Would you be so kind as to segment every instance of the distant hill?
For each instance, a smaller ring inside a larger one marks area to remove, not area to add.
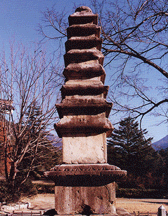
[[[152,144],[152,145],[155,150],[159,150],[168,148],[168,135],[166,136],[160,140]]]
[[[166,136],[160,140],[156,142],[153,143],[152,146],[155,150],[159,150],[168,148],[168,135]],[[48,139],[52,141],[53,141],[53,146],[58,147],[62,147],[62,139],[57,136],[56,136],[52,134],[50,134],[49,136],[48,134]]]

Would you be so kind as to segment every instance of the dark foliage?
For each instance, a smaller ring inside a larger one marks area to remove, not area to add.
[[[4,181],[0,181],[0,202],[4,202],[8,203],[13,202],[17,202],[22,194],[26,195],[26,196],[30,195],[34,195],[37,194],[37,190],[35,186],[32,183],[29,179],[22,185],[21,186],[19,181],[16,181],[15,187],[9,183]]]
[[[114,129],[112,136],[108,140],[108,162],[117,166],[124,170],[127,170],[128,174],[127,178],[122,183],[124,187],[133,188],[131,187],[138,188],[136,187],[143,188],[154,188],[162,184],[162,172],[160,168],[163,162],[161,156],[152,148],[151,143],[152,138],[145,139],[147,132],[146,130],[140,130],[139,127],[138,122],[135,122],[132,118],[128,117],[121,121],[118,129]]]
[[[162,174],[164,178],[165,182],[165,190],[168,191],[168,149],[167,147],[164,151],[163,149],[159,151],[159,153],[162,157],[163,161],[163,165],[164,165],[162,168],[163,171],[161,172],[164,174]]]
[[[118,189],[117,189],[116,193],[117,197],[132,198],[156,198],[160,199],[158,198],[163,198],[163,191],[156,189],[138,189],[132,188],[134,189],[126,188],[120,188]]]

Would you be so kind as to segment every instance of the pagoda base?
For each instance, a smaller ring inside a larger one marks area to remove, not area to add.
[[[126,175],[126,171],[122,170],[114,165],[104,164],[64,164],[53,167],[50,171],[44,173],[47,177],[55,182],[55,209],[58,215],[73,215],[80,214],[85,215],[96,214],[100,215],[102,214],[117,215],[115,207],[115,197],[116,199],[115,190],[115,180],[116,180]]]

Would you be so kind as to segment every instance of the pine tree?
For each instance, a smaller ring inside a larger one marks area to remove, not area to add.
[[[43,132],[45,128],[42,117],[42,112],[36,101],[33,102],[31,107],[29,107],[28,112],[26,114],[26,121],[27,127],[31,132],[32,136],[39,136],[39,134],[43,129]]]
[[[21,151],[23,147],[23,146],[30,142],[29,149],[26,153],[23,159],[18,168],[20,171],[21,169],[21,174],[24,180],[22,181],[25,181],[28,177],[30,173],[31,172],[35,170],[35,167],[37,167],[37,163],[41,163],[38,161],[39,155],[39,151],[42,155],[43,153],[42,149],[41,151],[40,152],[41,147],[43,149],[44,148],[45,150],[45,146],[50,144],[51,145],[49,140],[47,138],[47,134],[50,132],[47,132],[46,127],[42,118],[42,111],[38,105],[38,104],[35,100],[29,108],[25,116],[25,118],[22,124],[22,128],[26,127],[25,133],[27,133],[27,134],[22,141],[21,146]]]
[[[127,170],[129,174],[133,174],[135,176],[141,176],[146,174],[154,169],[156,165],[158,156],[157,152],[152,148],[151,143],[152,138],[151,137],[147,139],[145,137],[146,133],[147,135],[147,130],[140,130],[139,127],[138,122],[135,122],[132,118],[128,117],[121,121],[118,129],[114,129],[112,136],[108,140],[108,160],[110,164],[113,164],[118,166],[122,169],[123,169]]]
[[[36,101],[35,101],[29,109],[27,113],[26,114],[26,119],[23,124],[23,128],[25,123],[28,131],[29,130],[28,136],[26,136],[26,139],[30,139],[31,141],[31,146],[28,152],[26,153],[24,158],[22,162],[19,167],[20,170],[22,170],[22,175],[32,174],[39,173],[43,170],[45,171],[48,170],[55,165],[61,162],[61,149],[57,148],[52,145],[53,141],[48,138],[52,135],[47,130],[42,118],[42,112]],[[23,174],[24,171],[25,174]],[[23,142],[24,144],[24,139]],[[25,143],[27,142],[26,140]]]
[[[159,153],[161,156],[163,160],[162,170],[162,174],[164,178],[165,182],[165,188],[167,192],[168,190],[168,148],[164,149],[161,149],[159,152]]]

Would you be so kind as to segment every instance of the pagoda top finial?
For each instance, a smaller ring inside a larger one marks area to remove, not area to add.
[[[88,24],[93,24],[97,25],[98,21],[98,16],[97,14],[93,14],[92,10],[89,7],[85,6],[80,6],[82,7],[78,7],[73,14],[69,16],[69,26],[74,25],[86,24],[90,23]]]
[[[80,12],[85,11],[83,12],[88,12],[92,13],[92,11],[89,7],[85,6],[80,6],[82,7],[78,7],[75,11],[76,12]]]

